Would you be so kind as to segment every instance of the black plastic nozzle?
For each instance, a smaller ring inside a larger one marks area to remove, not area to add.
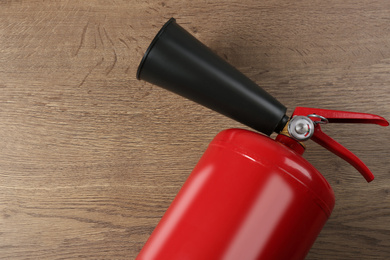
[[[286,108],[274,98],[248,78],[213,52],[176,23],[175,19],[171,18],[162,28],[156,36],[147,50],[139,66],[136,77],[169,90],[205,106],[238,121],[263,133],[269,135],[273,132],[280,132],[287,122],[288,118],[285,114]]]

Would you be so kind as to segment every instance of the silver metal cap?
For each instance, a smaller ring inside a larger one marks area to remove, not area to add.
[[[310,139],[314,133],[314,124],[312,120],[308,117],[304,116],[294,116],[290,121],[288,127],[288,131],[291,136],[295,139],[299,141],[304,141]]]

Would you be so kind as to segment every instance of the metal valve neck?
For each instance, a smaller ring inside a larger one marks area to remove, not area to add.
[[[306,148],[305,144],[302,142],[298,141],[291,136],[288,129],[290,126],[290,119],[283,129],[277,136],[275,139],[278,142],[286,146],[297,153],[301,155],[303,154]]]

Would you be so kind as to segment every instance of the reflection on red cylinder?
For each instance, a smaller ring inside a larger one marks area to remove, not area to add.
[[[334,207],[334,194],[328,183],[317,170],[297,153],[264,135],[241,129],[229,129],[218,134],[212,142],[139,254],[137,259],[194,259],[198,260],[217,259],[304,259]]]

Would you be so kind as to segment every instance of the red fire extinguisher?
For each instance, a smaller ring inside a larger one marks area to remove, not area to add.
[[[194,259],[198,260],[215,259],[303,259],[306,255],[333,210],[335,200],[333,190],[323,176],[308,162],[301,156],[305,149],[303,142],[310,139],[342,158],[355,167],[369,183],[375,177],[359,158],[321,131],[321,124],[332,123],[369,123],[385,126],[389,124],[384,118],[370,114],[310,108],[297,107],[290,118],[285,115],[286,108],[254,83],[212,52],[177,24],[172,17],[162,28],[147,51],[138,69],[137,77],[168,89],[237,120],[253,128],[261,133],[240,129],[230,129],[222,131],[215,137],[139,254],[137,259]],[[273,132],[279,133],[275,140],[267,136]]]

